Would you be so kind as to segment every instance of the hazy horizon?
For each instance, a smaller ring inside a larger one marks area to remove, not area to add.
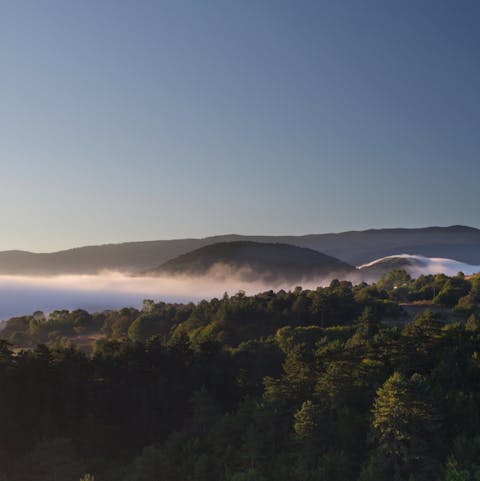
[[[420,3],[350,2],[253,2],[116,0],[73,2],[54,0],[20,2],[7,0],[0,6],[1,116],[0,162],[3,168],[0,184],[1,250],[53,251],[70,247],[147,239],[202,237],[228,232],[276,234],[344,231],[380,227],[465,224],[478,225],[477,209],[480,139],[480,62],[479,3],[464,0],[454,3],[429,0]]]
[[[47,313],[59,309],[75,310],[80,308],[93,312],[132,306],[137,308],[141,307],[143,299],[151,298],[156,302],[196,302],[204,299],[219,298],[226,292],[231,296],[240,291],[252,294],[272,289],[276,290],[283,289],[289,290],[295,288],[299,281],[279,281],[272,284],[262,280],[246,281],[237,274],[230,270],[227,277],[219,276],[218,272],[201,276],[177,276],[169,275],[150,277],[134,277],[124,272],[107,271],[93,275],[56,275],[46,276],[0,275],[0,321],[18,315],[29,315],[38,309]],[[320,285],[326,285],[332,277],[326,278],[311,279],[303,283],[303,288],[315,288]]]
[[[339,276],[333,274],[300,280],[284,280],[268,281],[264,279],[265,272],[259,273],[258,279],[249,279],[242,276],[248,268],[237,269],[218,263],[203,275],[166,275],[137,277],[125,272],[105,271],[93,275],[79,274],[41,275],[0,275],[0,321],[16,316],[31,315],[34,311],[39,310],[49,313],[55,310],[65,309],[69,310],[84,309],[93,312],[130,307],[140,308],[144,299],[152,299],[156,302],[177,302],[181,303],[196,302],[205,299],[220,298],[226,292],[231,296],[242,290],[249,295],[270,290],[291,290],[298,286],[307,289],[315,289],[320,286],[326,286],[335,278],[351,281],[354,285],[364,281],[373,282],[374,277],[364,276],[359,271]],[[468,275],[480,272],[480,266],[463,263],[450,259],[399,254],[378,259],[359,268],[393,257],[415,258],[421,261],[422,267],[416,265],[407,269],[414,278],[424,274],[443,274],[452,276],[461,271]]]
[[[298,233],[284,232],[275,233],[253,232],[249,233],[229,232],[217,233],[203,236],[177,237],[142,239],[134,238],[123,240],[99,241],[98,243],[88,242],[85,244],[67,245],[55,248],[41,250],[29,249],[20,249],[13,247],[4,249],[0,249],[0,252],[15,251],[21,251],[36,254],[46,254],[86,247],[92,247],[133,243],[137,243],[163,241],[170,241],[192,239],[202,239],[229,236],[240,236],[279,237],[288,236],[299,237],[311,235],[318,235],[341,234],[351,232],[362,232],[374,230],[407,229],[449,228],[456,227],[465,227],[480,230],[480,223],[478,226],[474,225],[451,224],[447,225],[432,225],[402,226],[396,225],[388,227],[370,227],[355,229],[348,229],[336,231],[331,231],[319,232],[315,231]]]

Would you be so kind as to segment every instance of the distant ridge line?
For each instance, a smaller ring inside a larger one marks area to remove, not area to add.
[[[89,244],[51,251],[46,251],[38,252],[21,249],[11,249],[1,250],[0,254],[9,253],[20,253],[38,255],[43,255],[63,253],[90,248],[102,248],[116,246],[128,246],[140,244],[152,244],[160,242],[199,241],[203,241],[226,238],[238,238],[242,239],[259,238],[271,239],[278,238],[302,238],[322,236],[338,236],[348,234],[385,233],[440,230],[442,231],[459,230],[480,233],[480,228],[458,224],[449,226],[430,226],[413,228],[405,227],[381,228],[373,228],[361,230],[352,230],[333,232],[301,234],[238,234],[234,233],[220,234],[202,237],[186,237],[162,239],[110,242],[96,244]]]
[[[361,265],[373,260],[402,252],[409,254],[430,257],[442,257],[480,266],[480,230],[473,227],[456,225],[445,227],[399,228],[375,229],[337,233],[273,236],[263,235],[227,234],[201,238],[193,238],[123,242],[79,247],[48,253],[38,253],[19,250],[0,251],[0,274],[13,275],[95,274],[103,270],[137,273],[154,268],[169,260],[205,246],[222,242],[246,241],[287,244],[292,246],[308,248],[340,260],[351,265]]]

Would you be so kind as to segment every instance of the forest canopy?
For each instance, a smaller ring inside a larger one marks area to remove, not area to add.
[[[226,480],[301,481],[480,480],[480,405],[478,380],[480,376],[480,276],[424,276],[413,280],[403,271],[394,271],[373,285],[334,281],[327,287],[314,290],[270,291],[247,297],[243,292],[193,304],[174,304],[145,300],[141,309],[130,308],[98,313],[62,310],[13,318],[6,322],[0,343],[0,478],[9,481],[32,480],[179,481]]]

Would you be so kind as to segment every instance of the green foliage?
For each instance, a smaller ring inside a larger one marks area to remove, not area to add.
[[[452,452],[447,461],[446,466],[444,481],[480,481],[480,435],[476,435],[473,439],[465,436],[458,437],[454,440]]]
[[[358,481],[385,481],[389,479],[390,474],[390,470],[389,461],[385,453],[379,450],[375,450],[369,457],[362,467]]]
[[[321,413],[319,407],[307,399],[302,405],[300,409],[295,413],[294,430],[296,435],[299,440],[311,442],[314,440],[318,432],[321,428]]]
[[[80,478],[80,481],[95,481],[95,476],[92,475],[88,473],[86,474]]]
[[[392,466],[394,479],[400,480],[419,471],[434,472],[435,468],[429,452],[430,445],[429,441],[435,432],[437,419],[433,407],[423,392],[425,380],[417,374],[408,379],[397,371],[378,390],[373,409],[373,421],[372,425],[379,440],[379,447],[386,455]]]
[[[408,286],[412,279],[408,273],[404,270],[398,269],[394,269],[388,273],[383,275],[377,284],[380,289],[385,289],[391,291],[404,288]]]
[[[322,329],[345,327],[343,339],[351,337],[348,331],[364,311],[375,321],[398,322],[406,314],[399,302],[423,301],[434,302],[449,309],[454,308],[454,313],[466,319],[473,314],[480,318],[480,275],[467,280],[462,274],[450,278],[443,275],[427,276],[411,279],[405,271],[396,270],[383,277],[376,285],[361,284],[353,287],[350,282],[334,280],[328,287],[320,287],[314,290],[298,288],[288,292],[282,290],[278,292],[269,291],[252,296],[247,296],[241,292],[233,296],[186,304],[156,303],[152,300],[145,300],[141,311],[131,308],[92,314],[80,309],[70,312],[66,310],[53,311],[47,318],[43,312],[37,311],[31,316],[22,316],[9,319],[5,324],[2,335],[19,347],[30,347],[40,343],[52,344],[65,337],[72,338],[81,343],[78,336],[85,338],[102,333],[105,337],[113,339],[129,339],[135,342],[144,342],[151,336],[161,336],[165,342],[182,333],[187,334],[195,347],[207,341],[219,342],[234,347],[249,340],[267,338],[287,326],[290,330],[281,347],[284,351],[291,337],[302,337],[305,344],[314,343],[324,336],[329,337],[331,333]],[[362,342],[366,340],[359,331],[357,341]],[[89,346],[84,344],[83,349],[89,350]]]
[[[438,294],[434,299],[434,303],[435,302],[446,307],[452,308],[456,306],[459,301],[462,297],[467,295],[471,288],[471,284],[465,279],[463,275],[458,275],[458,276],[448,279]]]
[[[141,311],[133,308],[94,314],[83,311],[56,311],[47,318],[42,312],[10,319],[1,333],[16,345],[0,340],[0,474],[6,481],[45,480],[159,481],[261,480],[266,481],[382,481],[479,480],[480,441],[480,328],[478,306],[479,278],[426,276],[413,280],[398,271],[374,287],[334,281],[327,287],[312,290],[270,291],[251,296],[242,293],[192,304],[145,303]],[[407,320],[398,300],[444,301],[451,295],[458,300],[453,324],[445,315],[446,310],[435,305],[401,327],[392,325]],[[74,343],[99,333],[93,347]]]
[[[467,331],[472,332],[479,332],[480,330],[480,321],[476,315],[472,314],[471,314],[467,320],[466,325],[465,327]]]
[[[231,477],[229,481],[265,481],[265,480],[264,476],[255,469],[251,468],[247,470],[242,472],[236,473]]]
[[[85,472],[85,467],[75,450],[75,449],[70,439],[45,439],[41,441],[16,464],[14,471],[10,478],[13,481],[27,480],[32,481],[49,481],[53,479],[65,481],[78,481],[83,472]]]

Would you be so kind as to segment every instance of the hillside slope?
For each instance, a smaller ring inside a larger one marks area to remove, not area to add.
[[[271,282],[287,281],[292,282],[310,279],[337,276],[341,277],[355,271],[355,268],[337,259],[310,249],[283,244],[260,243],[248,241],[218,243],[203,247],[168,261],[157,268],[143,273],[147,275],[181,275],[198,276],[207,275],[227,278],[231,276],[235,276],[247,281],[254,281],[259,280]]]

